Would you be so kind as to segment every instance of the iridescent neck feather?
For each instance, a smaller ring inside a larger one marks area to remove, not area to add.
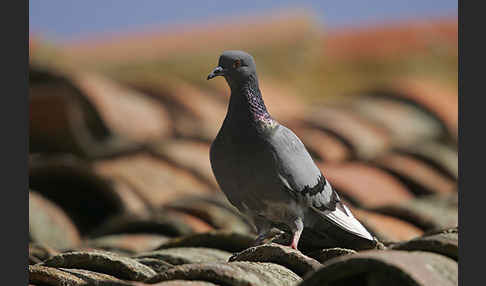
[[[272,118],[267,109],[263,100],[261,92],[258,85],[258,80],[255,75],[251,75],[247,81],[240,85],[230,85],[233,93],[237,93],[231,96],[233,97],[237,97],[235,101],[239,103],[237,107],[241,112],[241,109],[246,109],[248,115],[253,122],[262,124],[272,124],[274,120]]]

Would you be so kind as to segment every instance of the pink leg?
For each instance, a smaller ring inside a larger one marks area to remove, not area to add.
[[[255,219],[254,222],[255,222],[255,226],[257,230],[258,235],[254,243],[254,246],[261,245],[266,238],[269,233],[271,229],[271,225],[266,221],[261,219]]]
[[[304,227],[303,224],[302,219],[298,218],[295,222],[295,229],[293,233],[293,236],[292,241],[290,247],[296,250],[298,250],[297,248],[300,237],[302,233]]]
[[[254,246],[257,246],[262,244],[266,238],[269,232],[268,230],[266,231],[264,231],[258,234],[258,235],[254,242]]]

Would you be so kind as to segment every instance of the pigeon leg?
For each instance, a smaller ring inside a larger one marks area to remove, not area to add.
[[[257,219],[255,220],[255,224],[257,231],[258,235],[254,243],[254,245],[259,245],[263,243],[263,242],[267,237],[271,229],[271,228],[270,224],[266,221],[262,219]]]
[[[261,245],[266,238],[269,232],[269,230],[266,230],[262,232],[258,234],[258,235],[254,243],[254,245]]]
[[[296,250],[297,250],[298,243],[301,235],[304,228],[304,224],[303,223],[302,218],[297,218],[294,222],[294,224],[291,229],[292,229],[293,236],[292,241],[290,245],[290,247]]]

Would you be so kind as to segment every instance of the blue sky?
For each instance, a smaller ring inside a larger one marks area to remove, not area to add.
[[[323,1],[311,0],[297,1],[279,0],[259,1],[255,0],[233,1],[218,1],[214,0],[200,1],[190,1],[174,0],[168,1],[156,0],[29,0],[29,19],[30,31],[47,37],[56,41],[74,40],[95,34],[112,33],[121,33],[125,31],[134,31],[170,25],[193,23],[216,22],[233,17],[260,14],[292,7],[302,7],[313,12],[321,23],[329,27],[356,26],[397,19],[411,19],[457,15],[458,0],[373,0],[369,1],[359,0]]]

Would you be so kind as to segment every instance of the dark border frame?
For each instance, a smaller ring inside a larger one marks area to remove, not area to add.
[[[29,59],[28,46],[29,33],[28,29],[29,1],[3,1],[1,7],[2,14],[0,18],[3,40],[1,45],[3,58],[2,65],[2,100],[0,115],[1,145],[1,155],[3,168],[1,177],[2,183],[3,207],[0,208],[0,218],[2,218],[2,253],[8,252],[8,256],[2,255],[2,260],[7,263],[2,263],[2,284],[21,285],[28,285],[28,200],[28,175],[27,171],[28,161],[28,66]]]
[[[484,28],[482,9],[478,6],[475,10],[471,6],[478,2],[467,1],[469,8],[467,13],[464,5],[465,1],[458,1],[458,8],[459,24],[458,30],[459,36],[458,46],[459,58],[458,73],[459,139],[458,145],[459,159],[459,179],[458,183],[459,199],[459,285],[474,285],[476,281],[481,281],[484,264],[480,261],[483,257],[473,257],[483,250],[484,240],[482,235],[484,223],[484,201],[477,196],[484,192],[481,178],[485,176],[485,171],[479,162],[471,162],[475,159],[479,161],[484,158],[478,153],[486,145],[486,141],[483,137],[484,123],[481,117],[483,106],[480,102],[484,88],[478,86],[484,73],[479,67],[481,57],[475,58],[479,53],[485,50],[481,32],[475,32],[476,37],[471,36],[473,44],[465,45],[464,39],[466,18],[469,23],[467,31]],[[467,73],[466,66],[471,70],[471,63],[475,63],[474,71]],[[463,85],[466,78],[467,88]],[[470,63],[465,65],[468,58]],[[468,49],[464,50],[467,45]]]

